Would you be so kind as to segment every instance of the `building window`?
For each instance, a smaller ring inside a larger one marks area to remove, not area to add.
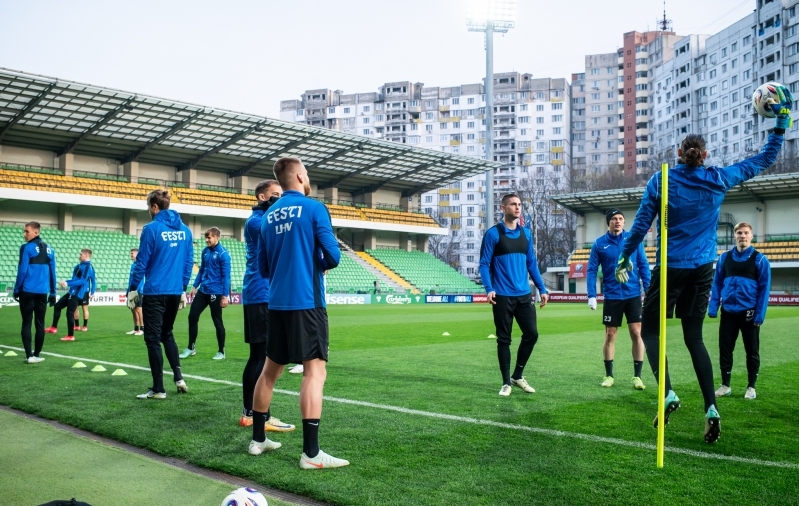
[[[350,113],[350,109],[349,107],[345,107],[343,111],[345,115]]]

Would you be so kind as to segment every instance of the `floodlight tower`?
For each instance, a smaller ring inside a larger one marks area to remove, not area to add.
[[[505,33],[515,25],[516,9],[516,0],[469,0],[467,7],[467,26],[469,31],[485,32],[486,66],[486,74],[484,88],[485,93],[486,111],[485,115],[486,125],[485,151],[487,161],[493,161],[493,33]],[[486,172],[486,232],[494,223],[494,210],[493,167]]]

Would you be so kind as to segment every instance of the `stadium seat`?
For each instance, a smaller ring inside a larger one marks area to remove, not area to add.
[[[431,255],[420,251],[405,251],[397,249],[376,249],[366,251],[394,272],[425,293],[434,290],[438,293],[478,293],[482,291],[482,287],[460,273],[450,266]]]

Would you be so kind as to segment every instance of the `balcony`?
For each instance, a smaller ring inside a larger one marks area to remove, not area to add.
[[[551,147],[550,152],[553,153],[562,153],[564,152],[564,148],[561,146],[554,146],[556,147]]]
[[[450,146],[460,146],[461,142],[460,140],[450,140],[449,143]]]
[[[453,116],[449,117],[440,117],[438,120],[439,122],[444,123],[453,122],[457,122],[461,121],[461,117],[459,116]]]
[[[438,107],[439,112],[449,112],[450,110],[450,106],[446,106],[442,105]]]

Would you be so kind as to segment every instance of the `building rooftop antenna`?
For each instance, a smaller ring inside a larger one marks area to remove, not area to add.
[[[665,32],[667,31],[671,31],[672,27],[672,21],[666,18],[666,13],[665,0],[663,2],[663,18],[657,21],[657,24],[660,30]]]

